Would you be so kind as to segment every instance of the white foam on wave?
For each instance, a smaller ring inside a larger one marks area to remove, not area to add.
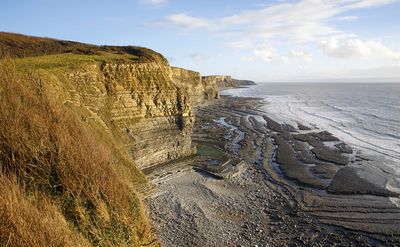
[[[227,91],[226,94],[237,96],[254,97],[263,97],[268,103],[264,106],[264,110],[277,122],[290,124],[296,127],[299,122],[306,126],[315,126],[322,130],[327,130],[343,141],[368,155],[385,157],[377,159],[376,165],[391,167],[394,174],[400,175],[400,139],[398,138],[397,131],[400,127],[397,121],[400,116],[395,114],[385,115],[384,108],[385,104],[380,101],[374,100],[372,96],[370,99],[353,97],[352,92],[348,92],[347,100],[346,104],[340,101],[343,91],[338,99],[334,93],[328,93],[324,90],[319,91],[303,92],[301,87],[290,88],[283,90],[286,85],[272,86],[259,85],[253,88]],[[358,99],[363,99],[362,103],[357,102]],[[313,86],[307,86],[306,91]]]
[[[396,197],[389,197],[390,201],[397,207],[400,208],[400,198]]]
[[[285,97],[282,96],[278,97],[268,97],[267,100],[272,103],[265,106],[265,111],[271,115],[270,117],[282,123],[288,123],[294,125],[299,121],[306,125],[313,124],[319,128],[330,132],[340,139],[352,146],[362,150],[364,153],[371,154],[376,154],[383,155],[388,158],[399,164],[398,169],[400,169],[400,151],[398,147],[400,144],[400,140],[385,137],[376,132],[367,131],[353,123],[351,119],[348,118],[340,112],[332,110],[328,111],[322,107],[315,106],[311,107],[306,105],[299,100],[293,100],[292,96]]]
[[[400,194],[400,181],[398,179],[394,178],[389,178],[386,184],[386,189],[388,189],[390,191]]]

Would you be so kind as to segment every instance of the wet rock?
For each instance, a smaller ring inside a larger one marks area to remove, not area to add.
[[[289,124],[282,124],[282,126],[285,131],[292,132],[297,132],[296,128]]]
[[[300,123],[297,123],[299,131],[300,130],[310,130],[312,129]]]
[[[319,145],[310,150],[315,154],[315,155],[317,158],[323,161],[331,162],[340,165],[346,165],[349,163],[349,159],[348,157],[343,155],[342,153],[335,149],[332,149],[322,145]]]
[[[310,133],[304,134],[297,134],[292,136],[295,138],[295,139],[310,143],[311,144],[315,141],[325,142],[338,141],[340,140],[329,132],[327,131],[323,131],[321,132]]]
[[[348,145],[342,142],[334,145],[340,152],[344,153],[351,154],[353,153],[353,149]]]
[[[277,161],[279,162],[281,170],[290,178],[294,179],[301,183],[320,188],[324,188],[325,184],[317,178],[310,173],[307,167],[297,160],[293,147],[281,136],[277,136],[275,139],[279,148],[277,152]]]
[[[399,196],[399,194],[391,191],[386,188],[387,183],[388,179],[385,175],[381,170],[377,168],[367,167],[345,167],[337,172],[328,188],[328,191],[334,193],[357,194],[369,194],[383,196]]]
[[[272,130],[278,132],[283,132],[283,128],[282,125],[277,122],[273,120],[267,116],[264,115],[263,117],[267,123],[267,127]]]
[[[340,167],[329,163],[319,163],[321,164],[317,164],[309,169],[318,176],[325,179],[332,179],[336,174]]]

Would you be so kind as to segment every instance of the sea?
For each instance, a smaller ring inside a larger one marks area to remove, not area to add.
[[[278,122],[291,124],[296,127],[298,122],[310,127],[328,131],[352,147],[358,153],[370,159],[373,164],[400,179],[400,84],[393,83],[389,84],[383,83],[277,83],[258,83],[257,85],[246,88],[231,89],[222,91],[221,95],[262,98],[265,102],[263,109],[271,118]]]

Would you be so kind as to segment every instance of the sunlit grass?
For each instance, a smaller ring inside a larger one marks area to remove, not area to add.
[[[0,61],[0,202],[0,246],[83,246],[88,245],[111,246],[138,246],[142,243],[152,242],[152,236],[142,204],[135,190],[136,186],[147,182],[144,175],[136,168],[131,159],[118,148],[120,140],[108,134],[95,122],[85,121],[81,118],[86,114],[81,108],[70,107],[62,103],[60,93],[55,88],[56,83],[63,83],[42,71],[60,70],[65,71],[89,62],[111,59],[131,59],[128,55],[114,55],[109,56],[69,54],[62,54]]]

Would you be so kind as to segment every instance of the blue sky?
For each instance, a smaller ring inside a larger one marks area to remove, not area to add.
[[[261,82],[268,81],[328,81],[332,80],[363,81],[400,81],[400,0],[302,0],[298,1],[282,0],[250,0],[246,1],[210,0],[74,0],[65,1],[57,0],[2,0],[0,11],[0,30],[25,34],[58,38],[96,44],[123,45],[140,45],[159,51],[167,57],[172,65],[199,71],[203,74],[229,74],[238,78],[251,79]]]

